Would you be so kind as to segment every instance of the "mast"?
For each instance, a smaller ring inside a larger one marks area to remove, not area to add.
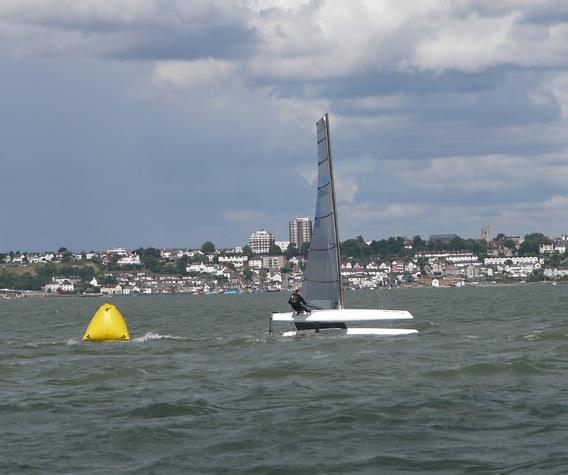
[[[338,221],[336,201],[332,156],[331,143],[328,113],[325,113],[326,134],[328,149],[329,168],[331,185],[332,203],[332,210],[334,217],[334,229],[336,248],[336,257],[339,287],[339,308],[344,308],[344,296],[341,271],[341,258],[338,225]]]

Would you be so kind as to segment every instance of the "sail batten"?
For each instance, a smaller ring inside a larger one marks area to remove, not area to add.
[[[311,243],[303,283],[303,293],[307,303],[322,308],[339,308],[343,305],[341,283],[339,245],[335,199],[335,195],[329,132],[329,120],[327,114],[316,123],[317,141],[318,185],[316,199],[316,208]]]

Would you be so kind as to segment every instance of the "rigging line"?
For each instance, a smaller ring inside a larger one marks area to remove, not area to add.
[[[318,161],[318,166],[324,163],[328,160],[329,160],[329,156],[326,157],[326,158],[321,161]]]
[[[329,182],[324,185],[323,185],[320,187],[318,187],[318,191],[324,188],[325,187],[329,186],[331,183],[331,181],[329,181]]]

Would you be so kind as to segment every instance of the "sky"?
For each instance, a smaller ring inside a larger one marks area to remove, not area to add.
[[[247,244],[250,233],[265,228],[281,240],[288,240],[288,221],[297,216],[313,216],[315,210],[316,120],[329,111],[341,240],[361,235],[366,239],[450,233],[479,238],[481,228],[490,225],[493,234],[523,235],[534,231],[556,236],[568,231],[568,2],[561,0],[349,0],[1,0],[0,5],[0,252],[51,249],[96,250],[114,247],[197,247],[209,239],[221,248]]]

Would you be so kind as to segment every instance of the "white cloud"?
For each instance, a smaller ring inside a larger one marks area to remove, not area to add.
[[[422,69],[429,69],[441,71],[448,68],[471,72],[479,71],[514,59],[511,55],[512,31],[515,24],[520,18],[520,14],[516,11],[503,16],[487,18],[480,17],[474,13],[463,19],[456,18],[445,24],[441,24],[431,38],[427,37],[417,44],[415,56],[410,63]]]
[[[395,175],[403,182],[409,186],[425,189],[436,190],[442,188],[451,191],[481,192],[494,191],[507,192],[511,191],[520,192],[522,188],[529,186],[563,185],[568,182],[568,149],[566,152],[537,156],[519,156],[497,155],[449,157],[429,159],[419,164],[406,160],[391,160],[383,162],[386,173]]]
[[[335,177],[335,186],[338,204],[349,203],[354,203],[357,195],[359,191],[359,188],[354,178],[352,177]]]
[[[558,209],[566,211],[568,210],[568,196],[562,195],[556,195],[546,200],[543,204],[543,207],[547,209]]]
[[[538,97],[542,100],[546,100],[546,96],[551,96],[560,108],[564,120],[568,119],[568,73],[561,73],[548,78],[542,82]]]
[[[234,63],[227,61],[208,58],[208,59],[189,61],[161,61],[156,63],[153,74],[153,79],[156,84],[165,84],[179,88],[191,88],[206,85],[210,86],[214,85],[218,85],[228,80],[234,80],[236,73],[236,67]]]
[[[255,32],[257,43],[239,59],[239,74],[271,80],[309,80],[337,78],[383,71],[420,70],[441,71],[448,69],[472,72],[500,65],[541,66],[568,65],[568,52],[565,46],[568,36],[568,25],[559,21],[539,21],[541,17],[551,18],[568,10],[553,1],[528,2],[524,1],[488,2],[425,0],[418,2],[402,2],[398,0],[353,0],[347,3],[340,0],[316,2],[306,0],[261,2],[256,0],[242,0],[234,2],[195,0],[81,0],[3,0],[0,4],[0,38],[9,39],[16,35],[20,49],[44,54],[51,49],[52,54],[65,54],[60,45],[72,39],[85,54],[108,54],[109,47],[119,53],[134,46],[141,50],[153,48],[155,29],[168,33],[205,31],[212,28],[237,26]],[[202,45],[205,56],[215,57],[213,47],[207,55],[207,45]],[[99,50],[92,43],[107,43]],[[37,38],[38,29],[49,30]]]

